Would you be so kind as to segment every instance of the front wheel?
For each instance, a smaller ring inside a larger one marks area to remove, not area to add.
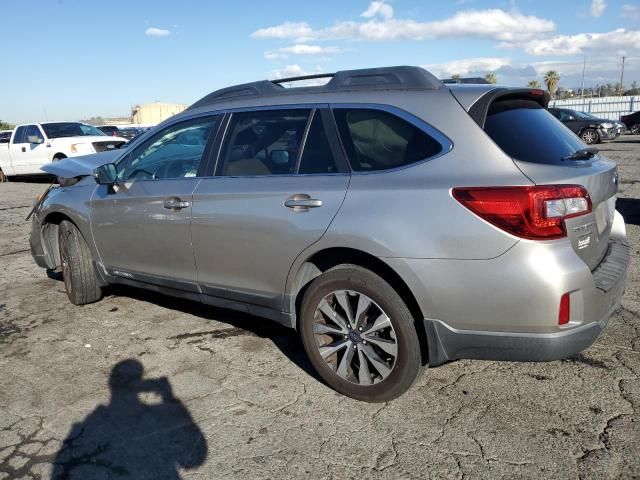
[[[599,142],[599,136],[598,132],[594,129],[589,128],[584,130],[583,130],[580,135],[581,139],[588,145],[595,144]]]
[[[64,284],[69,300],[76,305],[81,305],[96,302],[102,298],[102,292],[90,250],[77,227],[72,222],[64,220],[59,224],[59,248]]]
[[[326,272],[314,280],[305,293],[302,301],[300,326],[303,343],[311,362],[318,373],[332,388],[349,397],[369,402],[382,402],[394,399],[409,389],[422,370],[420,345],[412,314],[396,291],[380,277],[367,269],[352,265],[342,265]]]
[[[629,128],[629,132],[632,134],[640,134],[640,124],[634,124]]]

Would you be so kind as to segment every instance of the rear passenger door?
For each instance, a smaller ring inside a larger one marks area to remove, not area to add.
[[[202,180],[194,190],[192,216],[192,237],[200,287],[206,295],[245,303],[278,312],[283,308],[283,294],[288,272],[295,258],[307,247],[319,239],[325,232],[344,200],[350,177],[330,116],[325,108],[284,108],[235,112],[231,114],[220,149],[214,176]]]

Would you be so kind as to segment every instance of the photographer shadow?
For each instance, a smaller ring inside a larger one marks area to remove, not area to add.
[[[182,402],[174,396],[170,383],[166,377],[143,379],[143,365],[136,360],[128,359],[113,366],[109,380],[111,399],[108,405],[100,405],[81,422],[73,425],[55,459],[51,478],[56,480],[102,478],[153,479],[180,479],[179,469],[191,469],[203,464],[207,455],[207,441]]]

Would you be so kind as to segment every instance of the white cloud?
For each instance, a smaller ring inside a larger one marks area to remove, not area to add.
[[[260,29],[251,34],[251,38],[262,39],[272,39],[306,38],[312,35],[312,29],[307,22],[286,22],[277,26]]]
[[[383,1],[374,0],[370,4],[367,9],[360,16],[367,18],[372,18],[376,16],[379,16],[386,19],[391,19],[394,15],[394,11],[392,6],[388,4]]]
[[[145,30],[145,35],[155,37],[165,37],[171,34],[171,31],[166,29],[162,29],[154,27],[152,27]]]
[[[523,47],[527,53],[538,56],[547,55],[552,55],[556,56],[579,55],[590,53],[617,55],[632,51],[640,52],[640,31],[636,30],[618,29],[609,32],[599,33],[582,33],[574,35],[557,35],[550,38],[540,39],[524,44],[514,45],[502,44],[507,47],[518,46]]]
[[[607,6],[607,4],[605,0],[592,0],[590,11],[591,16],[596,17],[600,17],[604,12]]]
[[[623,16],[634,20],[640,20],[640,5],[628,4],[624,4],[622,7],[622,12]]]
[[[401,40],[422,40],[427,38],[472,37],[489,38],[506,42],[524,41],[538,35],[555,32],[555,24],[550,20],[532,16],[527,16],[515,11],[509,12],[499,9],[489,9],[485,10],[471,10],[461,11],[443,20],[428,22],[418,22],[413,20],[385,17],[381,20],[372,19],[364,22],[352,21],[339,22],[329,27],[313,30],[307,22],[297,23],[286,22],[280,25],[258,30],[251,35],[255,38],[263,38],[326,39],[345,39],[378,41]]]
[[[297,44],[291,46],[265,52],[264,56],[268,59],[281,59],[287,58],[291,55],[326,55],[340,53],[344,50],[337,47],[325,47],[317,45],[303,44]]]
[[[425,65],[424,68],[430,71],[435,75],[442,78],[456,74],[463,75],[467,75],[472,72],[485,72],[494,71],[502,67],[511,65],[511,59],[504,57],[480,57],[476,58],[461,59],[443,63]]]

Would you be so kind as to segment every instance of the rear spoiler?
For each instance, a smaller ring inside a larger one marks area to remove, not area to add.
[[[543,108],[547,109],[550,100],[550,96],[549,92],[540,89],[520,88],[497,88],[487,92],[476,101],[469,109],[468,113],[477,124],[483,129],[489,108],[494,101],[499,100],[522,99],[527,99],[532,100],[540,104]]]

